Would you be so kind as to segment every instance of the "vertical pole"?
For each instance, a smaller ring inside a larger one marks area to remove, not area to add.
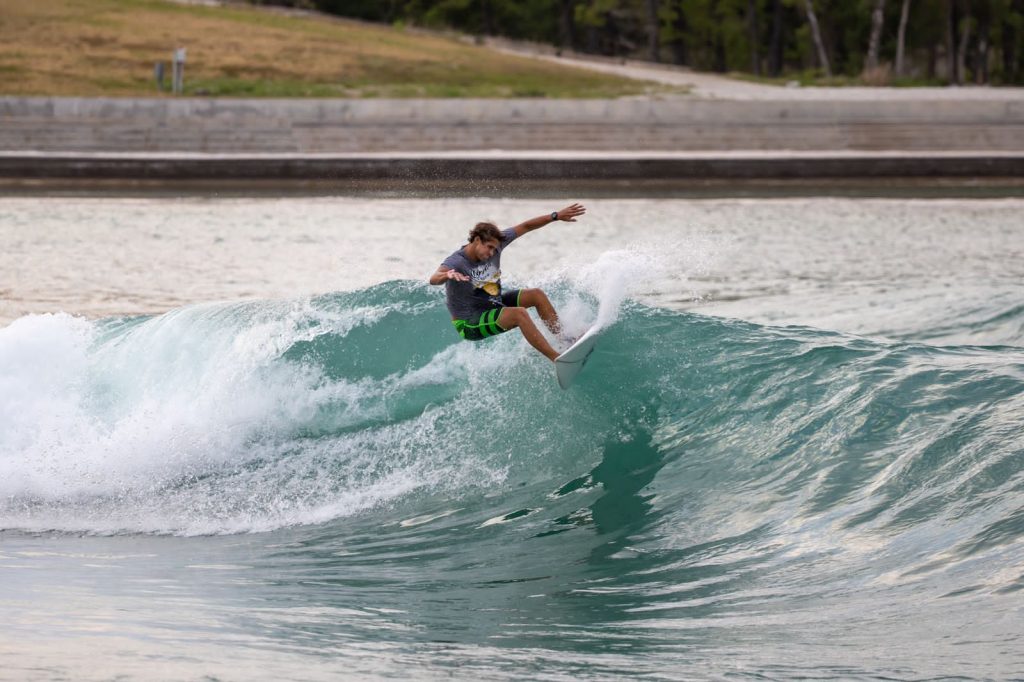
[[[186,57],[186,49],[181,47],[174,50],[173,63],[173,92],[176,94],[182,94],[183,90],[184,65]]]

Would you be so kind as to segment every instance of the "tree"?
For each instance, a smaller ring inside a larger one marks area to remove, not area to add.
[[[772,31],[768,57],[769,65],[769,74],[774,77],[781,75],[783,64],[783,4],[782,0],[772,0]]]
[[[372,21],[398,22],[551,43],[566,49],[577,49],[599,54],[670,61],[704,70],[763,72],[777,78],[788,70],[815,65],[829,78],[834,74],[856,75],[874,70],[891,50],[895,55],[895,75],[926,71],[930,78],[945,76],[952,83],[976,82],[1019,83],[1024,81],[1024,0],[931,0],[927,2],[864,0],[248,0],[254,3],[299,6]],[[900,26],[893,39],[886,36],[886,22],[896,23]]]
[[[482,32],[486,35],[496,35],[495,22],[490,0],[480,0],[480,17]]]
[[[747,20],[750,46],[751,64],[752,71],[756,76],[761,76],[761,62],[759,50],[759,31],[757,17],[757,4],[756,0],[748,0],[747,7]]]
[[[957,71],[957,65],[955,45],[956,17],[956,9],[955,0],[946,0],[947,15],[946,20],[946,36],[945,45],[947,68],[947,78],[950,83],[959,83],[959,75]]]
[[[1024,52],[1021,48],[1021,40],[1024,33],[1024,0],[1011,0],[1004,9],[1004,14],[1000,25],[1002,60],[1002,80],[1006,83],[1016,83],[1024,79]]]
[[[671,49],[673,63],[680,65],[686,65],[690,63],[688,43],[689,26],[682,2],[670,2],[661,14],[662,21],[661,36]]]
[[[886,0],[876,0],[871,18],[871,30],[865,65],[865,71],[873,71],[877,69],[879,65],[879,49],[884,19],[885,4]]]
[[[659,9],[659,0],[646,0],[647,20],[648,46],[648,57],[650,61],[656,62],[660,62],[660,55],[659,34],[660,30]]]
[[[829,61],[822,38],[817,18],[814,11],[812,0],[805,0],[805,6],[813,40],[817,50],[818,60],[826,75],[826,77],[831,78],[832,74]]]
[[[990,3],[982,3],[977,8],[977,18],[978,40],[974,53],[973,66],[972,70],[976,84],[984,84],[989,82],[989,61],[990,53],[992,8]]]
[[[969,5],[968,4],[967,12],[960,24],[961,29],[959,45],[957,49],[956,62],[956,81],[958,85],[962,85],[966,77],[966,61],[972,23],[970,13]]]
[[[575,39],[574,4],[573,0],[560,0],[559,25],[559,44],[564,49],[573,49],[575,46]]]
[[[911,0],[903,0],[902,4],[900,21],[897,39],[897,46],[895,64],[895,72],[897,76],[902,76],[904,69],[904,58],[906,31],[909,15],[910,4]]]

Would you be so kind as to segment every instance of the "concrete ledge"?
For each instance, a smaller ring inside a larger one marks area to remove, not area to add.
[[[932,153],[763,153],[633,153],[581,154],[573,153],[387,154],[305,155],[103,154],[28,153],[0,152],[0,177],[18,179],[72,179],[181,180],[204,179],[229,180],[526,180],[658,180],[695,178],[746,179],[794,179],[902,177],[937,178],[1024,178],[1024,152]]]
[[[466,151],[493,149],[530,151],[545,150],[721,151],[770,150],[782,152],[843,150],[924,152],[945,151],[1024,151],[1024,99],[892,102],[888,101],[723,101],[682,98],[602,100],[276,100],[26,98],[0,97],[0,151],[99,152],[264,154],[272,151],[296,155]]]
[[[372,124],[428,124],[462,125],[484,123],[592,123],[626,125],[669,124],[702,122],[747,124],[815,121],[872,123],[890,121],[923,124],[931,122],[987,124],[1024,121],[1024,97],[1014,91],[1001,99],[982,100],[888,101],[794,101],[784,98],[765,101],[704,100],[682,97],[664,99],[638,98],[578,100],[516,99],[286,99],[136,98],[0,97],[0,119],[50,120],[72,122],[144,121],[148,123],[186,122],[195,127],[222,120],[235,124],[263,121],[279,125]]]

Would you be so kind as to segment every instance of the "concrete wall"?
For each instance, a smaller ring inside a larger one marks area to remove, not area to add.
[[[0,151],[276,153],[305,154],[409,151],[418,152],[471,150],[708,151],[756,150],[1024,151],[1024,100],[997,101],[872,102],[856,101],[725,101],[688,99],[556,100],[287,100],[28,98],[0,98]]]
[[[500,181],[548,180],[745,179],[766,178],[791,179],[912,177],[925,178],[999,178],[1024,177],[1024,154],[915,154],[897,155],[870,153],[836,155],[825,152],[813,154],[758,154],[702,155],[698,154],[587,156],[576,158],[563,155],[511,156],[430,156],[402,157],[346,155],[309,156],[295,155],[210,155],[0,154],[0,178],[46,179],[51,178],[161,180],[349,180],[445,181],[449,180]]]

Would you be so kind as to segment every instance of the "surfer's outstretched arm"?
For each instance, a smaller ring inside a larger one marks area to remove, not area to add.
[[[560,210],[522,222],[514,228],[518,238],[529,232],[538,229],[556,221],[575,222],[576,218],[584,214],[586,210],[584,206],[578,203],[573,204]]]

